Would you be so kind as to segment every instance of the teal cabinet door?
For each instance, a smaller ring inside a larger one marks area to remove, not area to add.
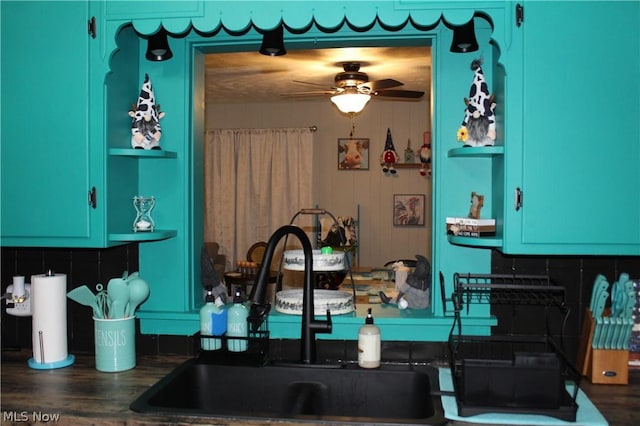
[[[87,23],[90,16],[87,2],[1,2],[2,55],[1,168],[1,243],[5,246],[44,245],[85,245],[92,232],[93,208],[88,194],[96,186],[99,198],[102,187],[90,179],[91,157],[89,138],[89,44],[92,39],[88,34]]]
[[[523,43],[522,81],[511,77],[510,93],[514,96],[522,95],[522,128],[509,117],[511,127],[505,143],[506,190],[504,252],[516,254],[537,254],[640,255],[640,70],[640,2],[525,2],[524,21],[519,29],[514,26],[514,44]],[[522,205],[516,206],[520,195]]]

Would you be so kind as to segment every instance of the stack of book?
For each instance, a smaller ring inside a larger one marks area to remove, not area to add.
[[[464,217],[447,217],[446,219],[447,233],[457,236],[466,237],[472,237],[495,236],[495,219],[476,219]]]

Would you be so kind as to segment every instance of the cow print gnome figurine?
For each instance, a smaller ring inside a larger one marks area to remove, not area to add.
[[[396,172],[395,165],[398,161],[398,157],[399,158],[394,146],[390,130],[388,128],[384,150],[380,158],[380,162],[383,172],[386,173],[395,174]]]
[[[464,99],[466,107],[464,120],[457,133],[457,137],[459,141],[463,142],[465,146],[475,147],[482,146],[493,146],[496,138],[496,123],[494,111],[496,105],[494,102],[494,95],[489,95],[489,91],[481,66],[482,61],[478,59],[472,62],[471,68],[474,72],[474,78],[470,89],[469,98]]]
[[[159,144],[162,134],[161,127],[159,121],[164,117],[165,113],[159,112],[160,106],[156,102],[151,81],[148,74],[145,74],[145,79],[140,92],[137,105],[133,105],[133,109],[128,113],[132,120],[131,130],[132,134],[131,144],[134,149],[161,150]]]

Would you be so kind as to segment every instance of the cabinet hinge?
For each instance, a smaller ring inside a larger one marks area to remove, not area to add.
[[[96,27],[96,21],[95,17],[91,17],[90,21],[89,19],[88,22],[88,34],[92,36],[91,37],[95,39],[96,37],[97,32]]]
[[[523,195],[522,190],[518,187],[517,187],[514,192],[514,205],[515,211],[517,211],[522,207]]]
[[[515,5],[515,22],[517,27],[520,27],[522,23],[524,20],[524,7],[520,4],[519,3]]]
[[[97,203],[97,192],[96,187],[92,187],[90,191],[88,193],[88,204],[94,209],[96,209]]]

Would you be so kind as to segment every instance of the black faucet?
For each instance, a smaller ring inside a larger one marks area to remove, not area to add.
[[[265,300],[266,291],[268,283],[270,265],[277,245],[282,237],[289,234],[293,234],[297,236],[302,245],[305,259],[304,278],[303,301],[301,332],[301,342],[300,361],[304,364],[314,364],[316,360],[316,347],[315,334],[320,333],[332,333],[331,311],[327,310],[327,320],[316,320],[314,316],[314,293],[312,247],[308,237],[301,228],[291,225],[285,225],[276,230],[269,239],[256,282],[251,291],[251,305],[249,318],[254,328],[259,326],[268,311],[268,305]],[[256,321],[256,317],[262,320]]]

